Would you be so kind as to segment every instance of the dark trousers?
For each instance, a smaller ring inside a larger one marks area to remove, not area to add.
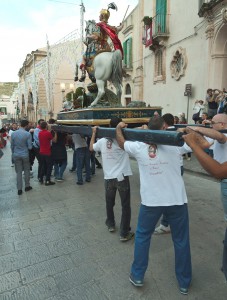
[[[33,151],[34,155],[36,158],[38,162],[38,179],[40,179],[42,175],[41,172],[42,174],[41,167],[40,159],[40,155],[39,151],[40,153],[40,148],[37,148],[33,147]]]
[[[225,238],[223,242],[224,246],[223,251],[223,256],[222,269],[226,279],[227,281],[227,229],[226,227]]]
[[[129,177],[125,175],[124,180],[121,181],[117,181],[117,179],[111,179],[105,180],[105,187],[106,209],[107,214],[106,225],[109,226],[115,226],[114,208],[115,204],[116,192],[118,190],[120,197],[121,201],[122,211],[120,229],[120,235],[124,237],[125,237],[130,230],[131,211],[130,202],[130,186]]]
[[[82,170],[85,165],[86,175],[86,180],[89,181],[91,180],[91,176],[90,161],[90,152],[88,148],[89,147],[82,147],[76,149],[76,159],[77,175],[78,181],[79,183],[83,183],[83,177]]]
[[[44,174],[46,177],[46,181],[50,181],[51,174],[53,166],[53,160],[51,155],[46,155],[40,154],[40,163],[41,173],[40,180],[43,181]]]

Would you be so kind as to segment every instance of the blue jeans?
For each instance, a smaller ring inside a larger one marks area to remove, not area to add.
[[[184,288],[188,288],[190,284],[192,276],[191,257],[190,253],[189,230],[189,224],[187,204],[181,205],[158,207],[149,207],[141,204],[140,209],[135,239],[134,260],[131,269],[132,276],[137,280],[143,280],[146,270],[148,266],[149,252],[151,237],[155,229],[155,227],[161,215],[165,214],[168,218],[171,229],[172,239],[174,244],[175,254],[175,273],[180,287]]]
[[[127,235],[130,230],[131,211],[130,202],[130,186],[129,177],[125,175],[124,180],[120,181],[116,179],[111,179],[105,180],[105,187],[106,209],[107,214],[106,225],[109,226],[115,226],[114,208],[115,204],[116,191],[118,190],[120,197],[121,201],[122,211],[120,229],[120,234],[123,238]]]
[[[160,223],[164,226],[167,227],[169,226],[168,218],[164,215],[163,216]],[[185,167],[181,166],[181,176],[183,176],[184,172],[184,168]],[[191,153],[190,154],[191,156]]]
[[[95,158],[95,153],[97,152],[93,151],[90,153],[91,157],[91,174],[94,175],[95,173],[95,167],[96,163]]]
[[[89,181],[90,181],[91,177],[90,160],[90,152],[88,148],[89,147],[83,147],[81,148],[77,148],[76,151],[76,157],[77,175],[78,181],[79,183],[83,183],[83,179],[82,172],[83,167],[85,166],[86,174],[86,180]]]
[[[55,160],[54,165],[54,174],[55,178],[59,179],[63,179],[63,174],[66,168],[67,164],[67,160],[62,160],[64,161],[59,162],[61,161],[57,162]]]
[[[227,220],[227,179],[223,179],[220,184],[221,188],[221,198],[223,206],[224,211],[224,215],[226,222]]]
[[[223,250],[223,259],[222,266],[223,272],[225,276],[225,277],[227,281],[227,228],[226,228],[224,241],[223,242],[224,245]]]

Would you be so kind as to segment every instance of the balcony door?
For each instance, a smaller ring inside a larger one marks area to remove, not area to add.
[[[166,20],[167,4],[167,0],[156,0],[156,20],[155,29],[156,33],[165,33],[166,31]]]

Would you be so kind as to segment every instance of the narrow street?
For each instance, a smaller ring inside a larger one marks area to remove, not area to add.
[[[222,272],[220,271],[222,255],[222,242],[225,228],[225,224],[219,194],[219,183],[211,178],[185,171],[184,177],[189,201],[191,246],[193,270],[193,280],[188,296],[184,296],[179,293],[174,271],[174,254],[171,235],[154,236],[152,240],[149,266],[146,274],[144,287],[139,289],[133,288],[128,279],[133,255],[134,241],[123,243],[119,241],[119,230],[115,233],[109,233],[104,223],[105,219],[105,202],[104,197],[103,174],[102,170],[96,168],[96,175],[92,177],[92,182],[80,186],[76,185],[75,174],[68,171],[71,166],[72,158],[72,152],[68,152],[68,164],[65,174],[65,181],[57,183],[53,186],[40,185],[37,180],[37,163],[34,168],[34,178],[30,179],[33,190],[18,196],[17,194],[15,170],[11,166],[9,145],[4,150],[5,154],[0,161],[0,272],[0,300],[34,300],[38,299],[59,300],[99,300],[103,299],[116,300],[136,299],[169,300],[187,299],[194,300],[226,300],[227,288]],[[136,162],[131,160],[134,175],[131,179],[132,213],[132,230],[135,230],[140,202],[139,189],[139,176]],[[115,209],[117,225],[119,229],[121,207],[118,196]],[[195,170],[194,166],[199,164],[193,159],[185,164]]]

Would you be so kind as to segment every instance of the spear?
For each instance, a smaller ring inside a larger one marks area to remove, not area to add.
[[[127,13],[130,5],[129,4],[126,10],[125,14],[121,23],[123,23]]]

